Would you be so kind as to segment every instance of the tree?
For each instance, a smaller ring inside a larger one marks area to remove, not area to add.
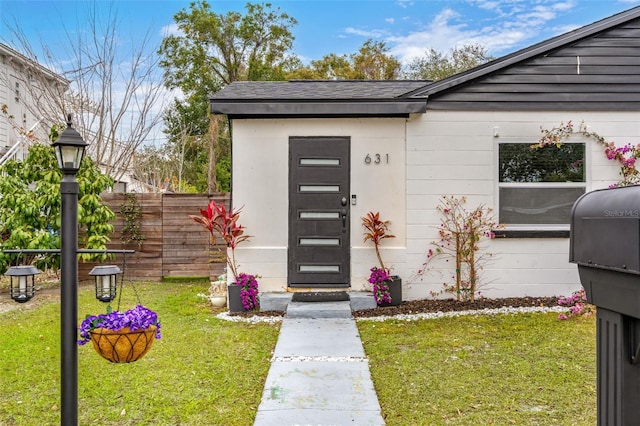
[[[290,69],[286,71],[286,80],[327,80],[352,79],[354,71],[347,55],[338,55],[331,53],[318,60],[312,60],[309,66],[304,65],[299,61]]]
[[[430,270],[432,261],[437,258],[454,259],[455,264],[453,266],[455,283],[451,284],[443,283],[444,291],[456,295],[456,300],[469,301],[473,302],[480,287],[480,274],[491,258],[491,253],[482,253],[480,244],[483,239],[491,239],[495,237],[494,230],[502,227],[494,221],[493,210],[481,205],[470,211],[465,209],[466,197],[445,196],[441,198],[436,210],[441,216],[441,223],[438,229],[439,239],[431,242],[435,249],[429,249],[422,269],[418,271],[417,276],[422,276]],[[438,291],[431,294],[437,295]]]
[[[270,4],[246,4],[246,16],[232,10],[225,15],[213,13],[207,0],[192,2],[188,10],[183,9],[174,15],[174,19],[178,26],[179,34],[165,37],[159,52],[162,56],[161,65],[165,70],[166,85],[170,88],[179,88],[184,92],[190,94],[198,92],[213,93],[233,81],[248,80],[270,80],[287,61],[285,54],[292,48],[293,36],[290,30],[298,22],[284,13],[280,13],[278,8],[273,10]]]
[[[153,188],[158,192],[165,190],[168,186],[174,173],[168,155],[165,154],[164,148],[153,145],[145,145],[139,149],[133,160],[132,169],[137,179]]]
[[[374,42],[368,39],[362,46],[356,54],[351,55],[354,70],[356,79],[373,80],[390,80],[397,79],[401,70],[401,65],[399,61],[388,53],[389,49],[384,42]]]
[[[89,145],[87,152],[101,169],[118,181],[129,167],[136,150],[146,140],[163,117],[159,112],[162,108],[163,84],[155,48],[150,45],[150,32],[141,40],[132,40],[130,47],[123,45],[125,39],[118,31],[118,15],[114,8],[110,6],[106,17],[98,16],[96,8],[90,9],[87,21],[78,26],[87,31],[66,31],[66,41],[54,40],[50,46],[43,40],[41,50],[46,53],[46,57],[38,58],[33,47],[22,30],[19,22],[14,22],[9,30],[21,52],[35,64],[44,61],[45,67],[33,66],[29,74],[32,81],[23,85],[24,89],[35,102],[25,104],[35,117],[42,117],[45,129],[64,120],[68,113],[73,113],[75,127]],[[50,69],[55,70],[69,82],[69,89],[63,84],[52,84]]]
[[[349,80],[389,80],[398,78],[401,71],[401,64],[397,58],[389,54],[389,49],[384,42],[375,42],[369,38],[359,49],[357,53],[349,55],[337,55],[333,53],[326,55],[321,60],[312,60],[309,66],[298,65],[287,72],[287,79],[332,80],[342,79]]]
[[[201,112],[190,103],[175,100],[173,105],[165,111],[164,119],[167,127],[164,132],[168,135],[167,142],[159,146],[151,145],[143,147],[137,156],[134,165],[135,174],[142,181],[149,183],[157,181],[161,174],[164,183],[159,189],[170,189],[176,192],[196,192],[203,193],[208,191],[208,183],[207,178],[209,165],[214,166],[217,185],[216,190],[225,192],[230,190],[229,168],[230,160],[230,146],[226,122],[220,121],[222,127],[216,145],[210,144],[210,121],[206,112]],[[216,158],[216,162],[209,162],[210,157]],[[213,157],[209,152],[210,148],[214,149]]]
[[[488,56],[486,47],[476,44],[469,44],[461,47],[455,47],[451,49],[447,53],[439,52],[432,48],[427,49],[424,56],[415,58],[407,65],[404,72],[405,78],[412,79],[440,80],[455,74],[462,72],[489,61],[494,58]]]
[[[293,61],[285,55],[292,48],[293,36],[290,29],[297,24],[296,20],[268,4],[246,4],[246,15],[233,11],[223,14],[215,14],[208,2],[203,0],[192,3],[188,9],[184,9],[173,15],[179,32],[164,38],[159,52],[162,58],[160,64],[164,71],[166,88],[180,89],[186,98],[174,106],[174,115],[183,116],[199,111],[190,116],[191,120],[165,120],[168,134],[172,137],[182,134],[181,125],[199,117],[197,124],[190,129],[190,136],[209,137],[208,193],[218,189],[216,178],[217,155],[224,159],[230,154],[218,150],[220,134],[225,128],[219,117],[208,115],[208,97],[232,82],[244,80],[280,80],[284,78],[284,70]],[[207,126],[202,125],[207,120]]]
[[[24,161],[10,160],[0,167],[0,173],[3,177],[0,181],[0,249],[60,249],[61,201],[59,188],[62,176],[52,146],[36,143],[29,148],[28,154]],[[88,249],[105,249],[113,228],[109,221],[115,218],[114,213],[105,205],[101,203],[100,194],[113,185],[113,180],[101,172],[89,157],[85,157],[76,176],[79,185],[78,222],[81,230],[79,244]],[[0,271],[5,272],[8,266],[17,262],[34,263],[39,269],[59,268],[59,256],[32,256],[26,259],[18,254],[9,254],[0,252]]]

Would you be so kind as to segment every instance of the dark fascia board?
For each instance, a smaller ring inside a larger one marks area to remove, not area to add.
[[[210,110],[212,114],[226,114],[231,118],[282,117],[295,117],[300,118],[311,117],[407,117],[413,113],[426,113],[426,99],[422,99],[368,100],[359,101],[349,100],[320,100],[302,101],[280,100],[241,101],[235,100],[226,101],[221,99],[211,103]]]
[[[427,87],[418,89],[404,96],[419,97],[429,96],[455,87],[526,60],[548,53],[553,50],[625,23],[636,18],[640,17],[640,6],[639,6],[620,13],[561,35],[554,37],[482,65],[467,71],[433,83]]]

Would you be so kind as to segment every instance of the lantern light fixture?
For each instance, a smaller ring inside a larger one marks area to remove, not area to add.
[[[22,265],[20,266],[11,266],[5,273],[5,275],[10,277],[10,295],[13,300],[19,303],[25,303],[33,297],[35,293],[35,276],[41,272],[34,266],[30,265]]]
[[[111,301],[116,297],[117,289],[117,275],[122,272],[119,267],[112,265],[100,265],[94,267],[88,274],[95,277],[95,291],[96,299],[106,303]]]
[[[79,133],[72,127],[71,116],[69,113],[67,123],[67,127],[52,145],[54,147],[59,167],[66,174],[71,174],[75,175],[79,168],[84,155],[87,144]]]

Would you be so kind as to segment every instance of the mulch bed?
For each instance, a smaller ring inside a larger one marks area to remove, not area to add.
[[[478,299],[474,302],[463,302],[452,299],[438,300],[427,299],[406,301],[397,306],[388,306],[362,310],[353,312],[353,316],[357,318],[361,318],[381,316],[389,316],[435,312],[465,311],[469,310],[492,309],[504,307],[554,307],[558,306],[558,298],[554,297],[523,297],[521,298],[510,298],[490,299],[484,298]],[[248,311],[230,314],[234,316],[250,317],[253,316],[283,316],[284,312],[274,311]]]
[[[381,316],[381,315],[388,316],[423,313],[477,310],[486,309],[492,309],[504,307],[512,307],[516,308],[525,307],[553,307],[558,306],[557,301],[558,299],[554,297],[542,297],[538,298],[528,297],[522,298],[487,299],[487,298],[478,299],[474,302],[468,302],[458,301],[454,299],[434,300],[430,299],[406,301],[397,306],[388,306],[356,311],[352,314],[357,318]]]

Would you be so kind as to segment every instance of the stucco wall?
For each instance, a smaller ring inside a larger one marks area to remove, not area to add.
[[[431,292],[441,290],[443,281],[451,282],[452,271],[448,263],[434,263],[434,270],[421,277],[416,276],[431,242],[437,238],[440,219],[435,209],[442,195],[466,196],[468,209],[483,204],[498,211],[497,154],[499,141],[535,143],[539,139],[541,127],[549,129],[572,119],[577,129],[583,120],[590,130],[620,145],[640,140],[640,127],[637,114],[630,113],[486,112],[431,112],[406,119],[378,119],[234,120],[233,176],[233,205],[242,208],[241,222],[253,238],[236,251],[241,271],[262,275],[260,291],[286,291],[288,220],[288,140],[290,136],[349,136],[351,140],[351,194],[357,194],[357,206],[351,206],[352,289],[369,289],[365,279],[376,262],[372,244],[363,244],[363,231],[360,218],[370,211],[380,211],[383,219],[391,221],[391,230],[398,238],[383,241],[383,259],[403,280],[403,298],[410,299],[429,297]],[[486,242],[484,248],[494,255],[482,274],[481,292],[488,297],[566,295],[580,287],[576,266],[568,262],[569,238],[503,238]],[[585,139],[587,146],[587,191],[607,187],[618,180],[618,165],[606,159],[602,147],[593,140]],[[364,163],[367,155],[381,154],[383,161],[378,165]]]
[[[357,204],[351,207],[350,220],[351,230],[352,288],[365,289],[369,268],[377,264],[372,244],[363,244],[363,230],[360,218],[370,211],[379,211],[383,219],[392,221],[391,229],[397,238],[384,241],[384,259],[403,270],[405,257],[405,197],[406,191],[405,174],[405,119],[346,119],[329,121],[321,119],[297,120],[233,120],[233,205],[243,208],[240,222],[253,237],[236,250],[240,270],[261,275],[261,291],[286,291],[288,220],[288,153],[290,136],[349,136],[351,141],[351,194],[357,195]],[[368,153],[371,157],[381,154],[381,164],[364,162]]]
[[[424,261],[430,242],[437,239],[437,228],[441,219],[434,208],[442,195],[467,196],[467,205],[471,210],[481,203],[498,211],[497,162],[498,142],[536,142],[541,136],[541,127],[549,129],[572,120],[576,130],[582,121],[589,126],[588,130],[597,133],[620,146],[639,139],[638,115],[630,113],[587,113],[529,112],[525,113],[485,112],[429,112],[407,123],[407,268],[403,275],[407,277],[403,295],[407,299],[427,297],[431,291],[441,290],[443,281],[451,282],[452,271],[449,264],[434,262],[435,269],[420,279],[414,276]],[[490,240],[484,247],[494,255],[482,274],[481,292],[488,297],[567,295],[580,287],[576,266],[569,263],[569,238],[547,238],[503,239]],[[619,165],[605,158],[602,146],[586,138],[587,149],[587,191],[607,187],[618,180]]]

